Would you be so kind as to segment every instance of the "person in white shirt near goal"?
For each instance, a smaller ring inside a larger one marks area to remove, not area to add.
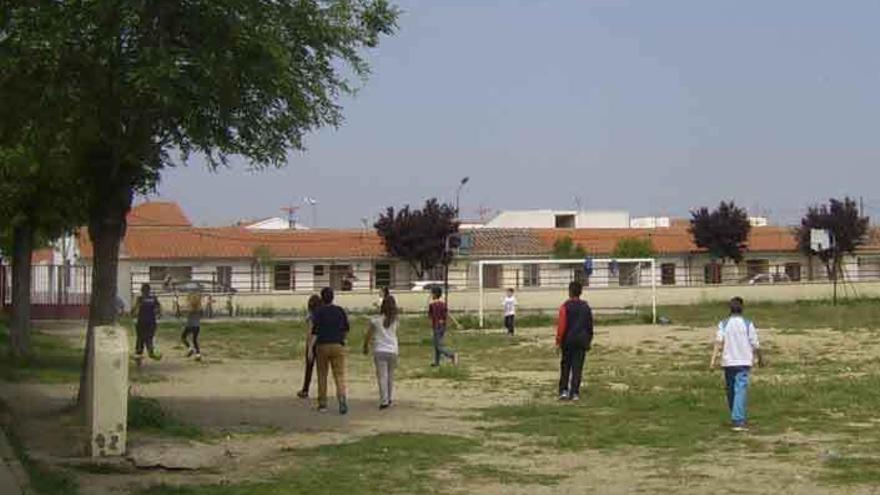
[[[757,329],[751,321],[743,317],[743,298],[735,297],[730,300],[730,316],[719,323],[709,369],[714,369],[721,354],[721,365],[724,371],[728,406],[730,411],[733,431],[747,431],[747,400],[750,372],[753,365],[763,366],[763,362],[760,349]]]
[[[507,330],[508,335],[514,335],[515,329],[515,319],[517,302],[515,297],[513,288],[508,288],[506,296],[502,301],[504,312],[504,325]]]

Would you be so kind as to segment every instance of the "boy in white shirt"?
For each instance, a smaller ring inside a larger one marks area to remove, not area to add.
[[[506,297],[503,299],[504,317],[504,323],[506,330],[507,328],[508,335],[514,335],[515,322],[516,306],[517,302],[514,296],[514,288],[508,288]]]
[[[743,308],[743,298],[735,297],[730,300],[730,316],[719,323],[709,369],[714,369],[720,354],[721,358],[721,365],[724,371],[728,404],[731,415],[732,426],[734,431],[747,431],[747,398],[750,372],[753,365],[762,366],[762,358],[760,350],[757,329],[753,323],[742,316]]]

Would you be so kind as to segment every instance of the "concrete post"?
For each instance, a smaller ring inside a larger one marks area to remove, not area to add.
[[[89,450],[92,457],[121,456],[125,454],[127,434],[128,380],[128,344],[126,330],[120,326],[102,326],[94,328],[92,351],[88,358],[89,372],[87,414],[90,438],[89,443]]]

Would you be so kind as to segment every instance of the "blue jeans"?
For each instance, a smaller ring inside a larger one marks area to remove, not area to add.
[[[728,406],[731,414],[731,420],[734,426],[742,426],[746,424],[747,418],[747,403],[750,367],[748,366],[724,367]]]
[[[444,344],[444,339],[446,328],[445,326],[440,326],[433,329],[434,362],[435,365],[439,365],[441,356],[445,356],[450,359],[454,359],[454,352],[447,348]]]

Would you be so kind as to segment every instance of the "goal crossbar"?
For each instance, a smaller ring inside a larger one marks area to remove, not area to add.
[[[540,265],[553,264],[560,265],[567,264],[574,265],[579,264],[583,265],[587,259],[553,259],[542,258],[538,259],[519,259],[497,260],[482,260],[474,262],[478,267],[479,295],[479,322],[480,328],[484,328],[484,313],[485,309],[484,284],[484,272],[483,267],[489,265],[530,264]],[[656,259],[652,258],[591,258],[592,263],[600,264],[604,263],[608,264],[613,263],[640,263],[650,264],[650,279],[652,314],[652,323],[657,324],[657,303],[656,288],[657,282],[656,263]]]

